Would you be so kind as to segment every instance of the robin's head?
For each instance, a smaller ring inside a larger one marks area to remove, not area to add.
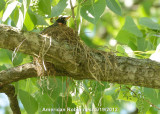
[[[67,21],[70,17],[70,16],[66,17],[60,17],[56,20],[55,24],[58,25],[66,25]]]

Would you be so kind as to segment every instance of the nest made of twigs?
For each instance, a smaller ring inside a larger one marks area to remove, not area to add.
[[[60,42],[64,42],[69,44],[67,45],[74,47],[67,53],[73,54],[74,54],[74,57],[72,61],[76,63],[77,64],[86,65],[88,69],[83,69],[83,70],[87,70],[92,76],[92,77],[98,81],[100,80],[100,76],[105,76],[106,74],[106,68],[109,68],[106,65],[114,66],[110,60],[109,58],[108,60],[108,54],[104,52],[98,50],[92,49],[88,47],[82,42],[77,34],[72,28],[65,26],[60,26],[62,27],[56,26],[52,27],[48,27],[40,34],[50,36],[51,38],[56,39]],[[76,66],[79,67],[78,65]],[[86,68],[86,66],[84,67],[85,68]],[[66,53],[68,52],[64,52]],[[76,69],[75,67],[74,69]]]

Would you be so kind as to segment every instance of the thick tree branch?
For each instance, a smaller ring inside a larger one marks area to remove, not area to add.
[[[8,97],[10,102],[10,106],[12,110],[13,114],[21,114],[20,109],[18,103],[17,96],[15,92],[15,89],[13,85],[6,85],[2,87],[0,87],[0,93],[5,93]]]
[[[43,44],[44,47],[44,40],[45,42],[45,48],[51,47],[49,49],[44,56],[44,62],[48,62],[53,64],[55,70],[59,76],[62,74],[66,74],[66,75],[74,78],[79,80],[82,79],[95,79],[94,74],[94,73],[98,74],[97,79],[101,81],[105,81],[122,84],[127,84],[131,85],[148,87],[153,88],[160,88],[160,80],[159,76],[160,72],[160,64],[155,62],[148,59],[138,59],[126,57],[121,57],[115,56],[112,54],[108,54],[104,52],[94,51],[90,51],[90,57],[95,59],[95,67],[98,67],[98,71],[96,68],[89,68],[88,66],[88,55],[77,55],[72,52],[73,48],[76,48],[75,45],[72,45],[64,41],[58,41],[57,39],[51,38],[46,37],[35,33],[27,32],[21,32],[15,28],[4,25],[0,25],[0,48],[4,48],[6,49],[13,50],[20,45],[21,42],[24,41],[22,45],[20,47],[18,51],[24,53],[34,56],[39,54]],[[35,75],[33,76],[37,76],[36,71],[26,74],[31,77],[32,77],[35,72]],[[1,78],[6,75],[5,74],[4,71],[0,72],[0,76]],[[83,47],[81,51],[86,51]],[[16,78],[18,79],[14,81],[17,81],[21,78]],[[102,55],[107,55],[107,58]],[[26,76],[23,73],[22,76]],[[0,80],[1,84],[3,80]],[[106,58],[108,62],[105,61]],[[93,64],[94,63],[89,63],[89,64]],[[24,68],[26,67],[22,67],[22,69]]]
[[[36,66],[33,64],[29,64],[29,63],[27,64],[13,68],[1,71],[0,74],[0,87],[3,86],[4,86],[13,82],[14,82],[24,79],[38,76],[37,69],[36,71]]]
[[[12,68],[5,70],[1,71],[0,74],[0,87],[2,87],[12,83],[13,82],[17,82],[17,81],[29,78],[41,76],[39,75],[41,74],[39,70],[38,70],[36,65],[32,63],[28,63],[26,64]],[[68,74],[66,73],[65,73],[57,71],[54,68],[54,71],[50,70],[50,73],[56,75],[63,76]],[[49,63],[47,63],[47,65],[52,65]],[[46,76],[48,75],[43,75]],[[49,69],[51,69],[50,67]]]

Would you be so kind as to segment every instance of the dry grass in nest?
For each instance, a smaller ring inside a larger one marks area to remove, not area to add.
[[[77,40],[79,40],[79,38],[76,33],[72,28],[65,26],[59,26],[61,27],[57,26],[52,26],[54,27],[51,26],[47,28],[43,31],[42,32],[41,34],[48,35],[46,36],[51,36],[53,38],[58,40],[59,41],[66,41],[70,43],[77,43]]]
[[[110,65],[111,67],[115,67],[116,65],[112,63],[108,57],[108,54],[105,52],[100,51],[98,50],[92,49],[86,46],[80,39],[76,32],[72,29],[66,26],[60,26],[62,27],[57,26],[51,27],[51,26],[47,28],[40,34],[45,35],[50,36],[50,37],[55,39],[59,41],[60,42],[64,43],[68,43],[68,45],[72,47],[70,51],[69,49],[70,53],[69,51],[68,53],[73,55],[74,57],[72,61],[76,63],[74,64],[78,64],[87,65],[87,68],[89,68],[84,70],[87,70],[91,74],[93,78],[99,82],[101,84],[102,84],[100,81],[100,76],[105,76],[107,72],[106,72],[108,67],[105,65]],[[43,58],[46,52],[43,47],[47,47],[46,46],[42,46],[43,50],[44,51],[40,52],[44,54],[41,54],[42,60],[43,62]],[[44,64],[40,64],[42,65],[43,68],[44,66]],[[105,68],[102,68],[103,67]]]

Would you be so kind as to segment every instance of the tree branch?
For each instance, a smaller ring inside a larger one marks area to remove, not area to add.
[[[5,93],[8,97],[10,102],[10,106],[13,113],[14,114],[21,114],[20,109],[18,103],[17,96],[15,92],[15,89],[13,85],[6,85],[2,87],[0,87],[0,93]]]
[[[138,59],[126,57],[121,57],[111,54],[90,49],[91,51],[86,55],[81,54],[77,55],[73,53],[73,49],[76,48],[75,45],[70,44],[65,41],[60,41],[54,38],[51,39],[45,36],[30,32],[21,32],[15,28],[4,25],[0,25],[0,48],[4,48],[6,49],[13,50],[23,41],[24,41],[22,45],[20,47],[18,51],[27,54],[34,56],[39,54],[45,39],[45,46],[47,49],[49,45],[50,47],[49,49],[44,56],[44,61],[53,64],[56,72],[56,76],[63,76],[60,74],[66,74],[66,75],[78,80],[85,79],[94,79],[95,81],[94,73],[98,74],[96,76],[99,81],[106,81],[114,83],[125,84],[154,88],[160,88],[160,80],[159,76],[160,72],[160,64],[155,62],[148,59]],[[36,70],[32,72],[27,72],[21,75],[22,77],[28,75],[28,77],[37,76],[36,72]],[[7,76],[5,73],[9,72],[9,70],[0,72],[0,78],[2,79],[2,77]],[[18,78],[10,76],[7,80],[12,80],[9,78],[16,78],[15,82],[16,81],[20,80],[22,78]],[[86,52],[87,47],[88,46],[81,48],[82,52]],[[20,66],[22,71],[24,72],[27,70],[22,70],[27,67],[24,67]],[[91,61],[87,58],[92,58],[96,61]],[[90,68],[88,67],[92,65],[95,67]],[[12,68],[12,70],[16,71],[16,69]],[[21,73],[17,71],[17,73],[15,72],[16,74]],[[5,80],[0,80],[1,83]],[[106,62],[106,58],[107,60],[109,62]],[[7,84],[11,82],[8,81]],[[23,40],[26,39],[25,41]],[[99,68],[94,68],[97,67]]]
[[[75,18],[74,9],[76,7],[73,7],[72,0],[70,0],[70,4],[72,13],[72,17],[74,21],[74,24],[76,32],[78,31],[77,28],[77,23]]]
[[[36,71],[36,66],[33,64],[31,64],[27,63],[29,64],[24,64],[24,65],[13,68],[12,68],[5,70],[1,71],[0,74],[0,87],[10,84],[10,83],[25,79],[27,78],[36,77],[38,76],[37,69]]]

